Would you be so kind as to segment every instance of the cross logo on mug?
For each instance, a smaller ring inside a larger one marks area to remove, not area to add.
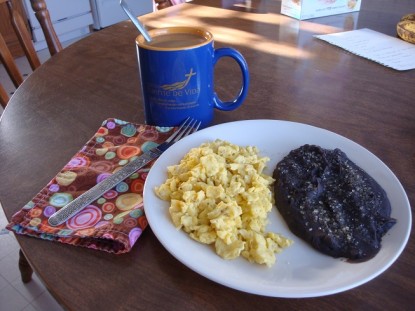
[[[213,118],[214,109],[229,111],[235,109],[240,106],[246,97],[249,85],[249,73],[246,61],[239,52],[231,48],[213,49],[213,37],[211,33],[201,28],[185,27],[172,27],[150,30],[151,42],[147,42],[141,35],[137,37],[136,42],[146,120],[147,124],[162,126],[176,126],[189,116],[202,122],[201,128],[209,125]],[[239,94],[232,102],[222,102],[214,91],[213,76],[215,64],[221,57],[231,57],[238,63],[242,73],[242,84]]]
[[[178,82],[172,84],[162,85],[161,88],[165,90],[171,90],[169,91],[179,90],[185,88],[188,84],[190,80],[193,75],[195,75],[197,74],[193,72],[193,68],[191,68],[190,72],[187,74],[185,74],[186,79],[184,81]]]

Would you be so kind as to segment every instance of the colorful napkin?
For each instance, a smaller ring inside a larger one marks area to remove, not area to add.
[[[7,228],[15,233],[68,244],[102,250],[118,254],[129,252],[147,225],[143,207],[143,189],[145,180],[152,163],[141,169],[93,202],[83,210],[59,226],[53,227],[48,224],[48,218],[55,212],[102,180],[118,170],[145,151],[154,147],[164,141],[174,129],[136,124],[114,119],[107,119],[89,141],[70,160],[56,176],[28,203],[21,210],[14,214]]]

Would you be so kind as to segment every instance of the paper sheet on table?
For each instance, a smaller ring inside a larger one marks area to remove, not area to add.
[[[397,70],[406,70],[415,69],[415,45],[404,41],[400,39],[393,37],[368,29],[357,30],[344,32],[324,35],[315,35],[316,38],[323,40],[340,47],[352,53]]]

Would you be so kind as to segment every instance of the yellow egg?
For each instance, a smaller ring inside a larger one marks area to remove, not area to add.
[[[242,256],[251,262],[272,266],[276,260],[275,255],[292,244],[292,241],[279,234],[266,231],[268,213],[272,210],[273,196],[270,188],[274,181],[272,177],[263,173],[269,158],[260,156],[258,148],[250,146],[243,147],[220,140],[216,140],[192,149],[183,157],[179,164],[167,167],[168,180],[154,189],[156,194],[162,199],[170,202],[169,212],[174,226],[188,233],[191,238],[201,243],[214,245],[216,253],[224,259],[232,259]]]

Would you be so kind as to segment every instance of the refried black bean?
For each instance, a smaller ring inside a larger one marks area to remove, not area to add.
[[[292,232],[310,244],[319,251],[336,258],[343,257],[352,262],[359,262],[368,260],[376,255],[380,250],[382,237],[397,221],[390,217],[391,211],[391,206],[386,193],[376,181],[347,157],[340,149],[329,150],[313,145],[305,145],[297,149],[293,150],[281,161],[277,165],[273,175],[276,180],[274,187],[276,205]]]

